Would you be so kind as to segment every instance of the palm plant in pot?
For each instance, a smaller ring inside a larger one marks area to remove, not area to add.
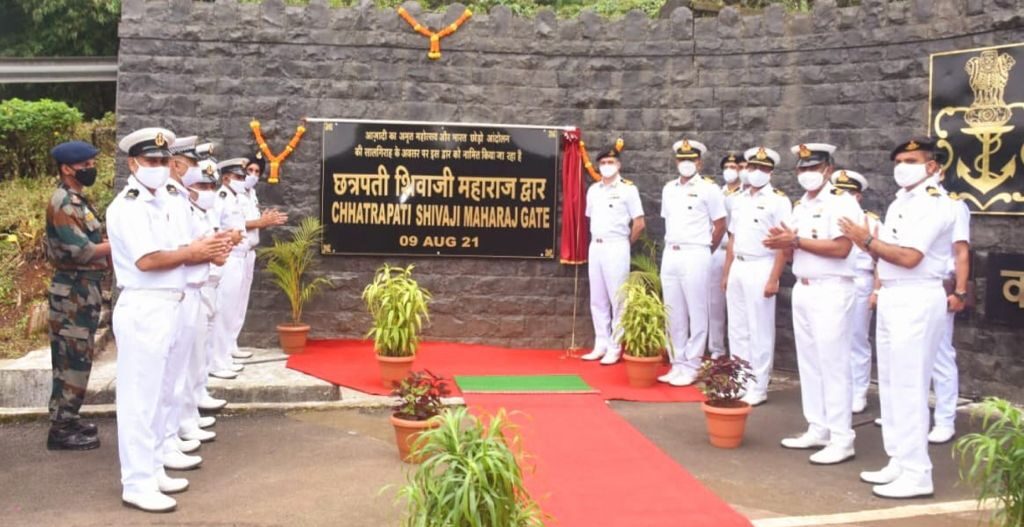
[[[395,429],[397,446],[402,460],[411,463],[420,463],[421,455],[415,447],[419,436],[424,430],[437,427],[439,423],[435,418],[444,408],[443,397],[449,396],[450,392],[444,378],[438,376],[426,370],[409,373],[410,375],[395,385],[392,395],[398,398],[390,420]]]
[[[618,329],[621,333],[621,342],[623,346],[626,371],[630,385],[636,387],[649,387],[654,385],[662,367],[662,358],[668,344],[667,328],[667,310],[660,297],[644,282],[626,282],[620,292],[623,297],[624,307]]]
[[[310,281],[305,281],[305,276],[314,263],[314,248],[318,246],[324,229],[317,218],[305,218],[293,232],[290,240],[275,239],[273,246],[258,249],[258,257],[266,262],[266,270],[271,276],[271,280],[287,297],[291,310],[291,322],[277,325],[281,347],[287,355],[301,352],[305,347],[310,326],[301,321],[304,306],[321,287],[331,283],[327,277],[317,277]]]
[[[695,381],[700,383],[699,387],[706,399],[702,406],[706,419],[707,427],[711,444],[720,448],[736,448],[741,444],[744,432],[746,419],[751,410],[750,405],[740,399],[745,386],[753,377],[750,364],[745,360],[729,355],[724,355],[716,359],[704,359]]]
[[[363,291],[362,297],[373,320],[373,326],[367,335],[373,338],[384,386],[391,388],[393,384],[408,375],[419,343],[419,335],[424,321],[429,320],[428,305],[431,295],[412,278],[413,265],[400,268],[384,264],[377,271],[373,280]]]
[[[974,486],[978,495],[979,506],[988,501],[994,501],[996,506],[989,525],[1007,527],[1024,525],[1024,411],[1007,401],[999,398],[987,398],[979,407],[984,416],[982,420],[982,431],[962,436],[954,445],[954,453],[961,456],[960,478]]]

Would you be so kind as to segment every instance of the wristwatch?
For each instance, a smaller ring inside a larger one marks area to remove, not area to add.
[[[959,300],[962,302],[966,303],[966,291],[960,292],[962,291],[954,291],[952,294]]]

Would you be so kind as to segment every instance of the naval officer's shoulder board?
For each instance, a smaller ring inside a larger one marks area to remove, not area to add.
[[[125,195],[125,198],[129,200],[135,200],[139,195],[139,190],[134,188],[128,190]]]

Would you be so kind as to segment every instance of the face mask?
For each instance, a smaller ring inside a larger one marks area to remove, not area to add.
[[[189,167],[185,173],[182,177],[182,184],[186,187],[190,187],[197,183],[201,180],[202,174],[201,170],[197,167]]]
[[[164,166],[156,167],[151,167],[139,166],[134,174],[136,179],[144,186],[150,189],[155,190],[164,184],[168,179],[170,174],[169,167]]]
[[[97,169],[93,167],[76,170],[74,176],[77,182],[86,187],[93,185],[97,176]]]
[[[749,185],[756,188],[760,188],[764,186],[769,182],[770,176],[769,172],[758,170],[750,170],[747,177]]]
[[[193,190],[197,194],[196,198],[192,200],[195,205],[204,211],[212,208],[216,197],[216,192],[212,190]]]
[[[824,183],[824,177],[822,173],[817,171],[808,171],[806,172],[802,172],[798,174],[798,183],[807,191],[814,191],[820,189]]]
[[[678,170],[681,175],[686,178],[692,177],[697,171],[696,163],[689,161],[683,161],[678,164]]]
[[[244,194],[246,190],[245,183],[244,181],[240,181],[235,179],[230,179],[228,183],[229,188],[236,194]]]
[[[599,170],[603,178],[610,178],[614,176],[618,173],[618,168],[614,165],[599,165]]]
[[[739,176],[737,169],[724,169],[723,174],[724,180],[728,183],[733,183]]]
[[[738,176],[742,185],[749,185],[749,170],[745,168],[738,171]]]
[[[246,175],[244,183],[247,190],[254,188],[258,181],[258,176],[252,175]]]
[[[928,176],[926,168],[924,164],[919,164],[897,163],[894,168],[894,177],[895,181],[899,186],[904,188],[912,186]]]

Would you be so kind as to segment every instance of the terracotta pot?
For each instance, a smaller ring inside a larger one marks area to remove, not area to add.
[[[304,351],[310,326],[306,324],[289,324],[281,324],[277,325],[277,329],[279,336],[280,345],[285,354],[291,355],[300,353]]]
[[[422,421],[407,420],[391,415],[390,420],[394,427],[396,440],[400,457],[405,463],[421,463],[424,457],[422,453],[414,448],[415,442],[421,433],[425,430],[438,427],[440,423],[437,419],[433,419]]]
[[[640,388],[650,387],[655,385],[659,373],[662,368],[662,356],[648,357],[636,357],[628,355],[623,355],[628,381],[630,386]]]
[[[705,414],[709,439],[712,445],[721,448],[737,448],[742,442],[747,417],[751,411],[750,405],[738,400],[735,407],[727,407],[711,406],[706,403],[702,403],[702,408]]]
[[[408,376],[412,366],[415,356],[399,357],[392,357],[377,355],[378,363],[380,368],[382,385],[389,389],[393,388],[393,383],[400,381]]]

